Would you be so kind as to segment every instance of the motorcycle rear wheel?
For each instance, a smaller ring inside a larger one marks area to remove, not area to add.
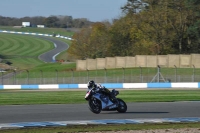
[[[89,104],[89,108],[93,113],[98,114],[100,113],[102,109],[101,104],[101,103],[98,99],[92,98],[93,99],[89,99],[88,104]]]
[[[127,110],[127,106],[125,102],[121,99],[117,98],[117,99],[119,103],[117,110],[119,113],[125,113]]]

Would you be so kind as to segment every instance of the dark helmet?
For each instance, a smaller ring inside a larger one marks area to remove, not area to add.
[[[87,85],[88,88],[92,88],[95,87],[95,82],[92,80],[88,82]]]

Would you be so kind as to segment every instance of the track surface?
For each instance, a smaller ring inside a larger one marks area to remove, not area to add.
[[[200,106],[200,102],[196,101],[198,102],[163,102],[141,103],[127,103],[128,108],[127,113],[118,113],[115,111],[103,111],[99,114],[94,114],[88,109],[88,105],[86,104],[63,104],[41,105],[18,105],[0,106],[0,124],[7,123],[26,122],[30,122],[53,121],[61,121],[82,120],[86,120],[109,119],[120,119],[151,118],[166,118],[189,117],[200,117],[200,112],[199,114]]]
[[[48,40],[52,42],[53,42],[56,47],[52,50],[45,53],[39,56],[39,59],[45,62],[53,62],[53,57],[59,53],[69,48],[69,47],[66,43],[55,39],[51,37],[37,36],[40,38]]]

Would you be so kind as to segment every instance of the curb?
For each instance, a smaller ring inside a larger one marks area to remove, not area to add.
[[[182,88],[199,89],[200,87],[200,82],[194,82],[192,83],[188,82],[184,82],[182,83],[102,83],[102,86],[106,86],[104,87],[112,89],[112,88],[125,89],[131,89],[129,88],[136,89],[153,89],[157,88],[162,89],[173,89]],[[7,89],[22,89],[20,90],[27,89],[47,89],[83,89],[87,88],[87,84],[25,84],[23,85],[0,85],[0,90]]]
[[[24,32],[10,31],[4,30],[0,30],[0,33],[8,33],[17,34],[30,35],[44,36],[51,37],[53,37],[53,35],[49,34],[36,33],[28,32]],[[57,38],[61,38],[69,40],[74,40],[72,38],[65,36],[59,36],[61,35],[57,36],[59,35],[55,36]]]
[[[136,124],[153,123],[189,123],[200,122],[200,118],[196,117],[192,117],[194,118],[167,118],[149,119],[110,119],[94,120],[76,121],[64,121],[46,122],[26,122],[14,123],[0,124],[0,129],[6,129],[19,128],[36,127],[41,127],[58,126],[76,125],[92,125],[90,124],[97,125],[115,124]]]

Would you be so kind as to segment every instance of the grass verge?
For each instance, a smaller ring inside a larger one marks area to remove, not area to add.
[[[1,131],[4,133],[42,133],[66,133],[85,132],[94,132],[101,131],[102,133],[108,131],[127,131],[132,130],[132,132],[136,131],[137,130],[151,130],[162,129],[166,129],[166,133],[168,130],[168,129],[172,129],[191,128],[200,128],[200,123],[178,123],[174,124],[168,123],[162,123],[160,124],[127,124],[117,125],[119,124],[111,125],[90,125],[84,126],[86,125],[74,126],[55,127],[49,127],[35,128],[17,129],[4,130],[0,130],[1,133]]]
[[[87,102],[84,98],[86,92],[86,88],[85,90],[78,91],[26,91],[20,90],[16,91],[2,90],[0,92],[0,105],[15,105],[36,104],[74,104],[85,103]],[[120,93],[117,97],[122,99],[126,102],[163,102],[184,101],[200,101],[200,90],[119,90],[119,94]]]

